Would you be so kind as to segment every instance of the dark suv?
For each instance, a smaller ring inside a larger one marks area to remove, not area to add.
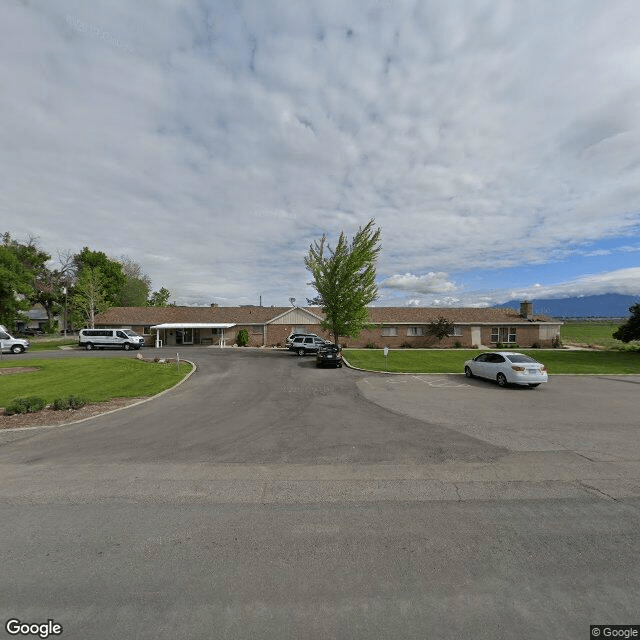
[[[342,367],[343,359],[341,346],[334,344],[327,344],[319,349],[316,355],[316,366],[319,368],[325,365],[329,365],[337,367]]]
[[[308,353],[313,353],[318,351],[322,347],[328,344],[325,340],[317,336],[310,336],[298,336],[292,341],[288,348],[296,353],[300,356],[304,356]]]

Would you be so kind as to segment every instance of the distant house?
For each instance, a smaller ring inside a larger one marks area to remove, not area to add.
[[[48,319],[46,311],[41,304],[35,304],[29,311],[25,312],[26,319],[16,321],[16,332],[23,332],[31,329],[45,332]]]
[[[520,347],[550,346],[555,338],[559,337],[561,323],[545,316],[534,316],[531,303],[523,302],[519,311],[512,309],[484,308],[369,307],[369,317],[375,328],[364,331],[358,339],[345,338],[340,341],[350,347],[364,347],[370,344],[395,348],[404,346],[423,347],[483,347],[495,348],[497,344],[516,344]],[[185,345],[233,345],[238,330],[247,329],[249,336],[249,346],[284,346],[286,338],[291,332],[310,332],[329,338],[329,334],[319,327],[324,316],[318,307],[268,307],[256,306],[222,307],[213,304],[211,307],[115,307],[96,316],[95,326],[129,328],[147,337],[147,344],[152,345],[158,336],[164,346]],[[428,334],[429,325],[443,316],[454,326],[451,334],[439,341]]]

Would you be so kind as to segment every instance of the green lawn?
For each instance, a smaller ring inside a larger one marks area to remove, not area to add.
[[[23,396],[39,396],[49,403],[57,398],[72,395],[82,396],[91,402],[107,401],[115,397],[146,397],[154,395],[176,384],[191,370],[191,364],[181,362],[179,372],[175,364],[163,364],[122,357],[103,359],[63,359],[10,361],[6,358],[0,364],[0,368],[19,367],[36,367],[38,371],[16,374],[0,375],[0,406],[5,407],[12,399]]]
[[[38,340],[29,339],[30,341],[29,352],[38,351],[56,350],[61,346],[78,346],[78,339],[60,338],[62,339]]]
[[[612,334],[620,325],[620,323],[604,322],[569,322],[561,326],[561,340],[565,343],[590,345],[611,349],[623,346],[622,342],[612,338]]]
[[[385,359],[382,350],[367,349],[363,350],[347,349],[344,354],[349,363],[356,367],[370,370],[415,373],[462,373],[465,361],[479,354],[479,350],[417,350],[409,349],[389,351],[387,362],[388,369],[385,369]],[[640,374],[640,353],[620,351],[568,351],[560,350],[518,350],[546,364],[549,374]]]

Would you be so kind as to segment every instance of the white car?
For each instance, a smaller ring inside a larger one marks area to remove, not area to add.
[[[496,381],[499,386],[503,387],[509,384],[513,384],[532,387],[536,387],[548,380],[547,369],[543,364],[524,354],[512,352],[485,352],[464,363],[464,373],[468,378],[481,377]]]

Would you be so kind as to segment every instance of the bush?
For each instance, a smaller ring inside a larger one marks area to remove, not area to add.
[[[247,346],[249,341],[249,335],[247,329],[242,329],[237,332],[236,336],[235,341],[238,346]]]
[[[58,398],[53,401],[51,408],[55,410],[76,410],[82,407],[87,404],[87,400],[83,398],[73,395],[66,397]]]
[[[559,335],[553,338],[551,344],[552,348],[560,348],[563,346]]]
[[[455,341],[454,347],[458,349],[462,347],[462,345],[461,341],[457,340],[458,341]]]
[[[539,349],[540,347],[539,343],[538,342],[534,342],[531,346],[532,349]]]
[[[400,345],[400,348],[413,348],[414,345],[406,341]]]
[[[371,341],[369,341],[366,346],[365,348],[370,349],[379,349],[378,345]]]
[[[34,413],[45,408],[46,404],[45,400],[36,396],[29,397],[26,397],[13,399],[5,409],[5,414],[9,415],[29,413]]]

